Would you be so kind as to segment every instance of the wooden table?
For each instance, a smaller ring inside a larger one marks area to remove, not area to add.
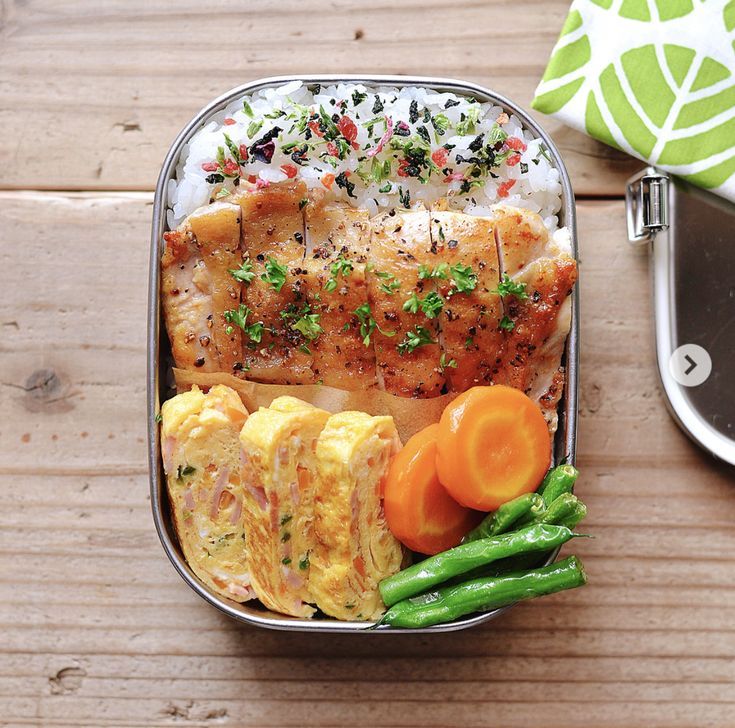
[[[178,130],[203,103],[238,83],[277,73],[356,71],[454,76],[488,85],[527,106],[567,10],[567,0],[347,2],[231,2],[112,0],[98,3],[6,0],[0,3],[0,313],[0,725],[164,726],[168,725],[335,726],[716,726],[735,726],[735,491],[732,472],[695,448],[668,417],[655,375],[646,253],[625,245],[622,182],[639,164],[544,118],[571,170],[577,195],[581,246],[582,374],[579,441],[580,493],[590,508],[586,530],[596,538],[574,543],[589,572],[589,587],[520,606],[478,630],[438,636],[326,636],[270,632],[239,626],[205,605],[175,575],[158,544],[150,516],[145,445],[145,329],[148,240],[154,182],[165,151]]]

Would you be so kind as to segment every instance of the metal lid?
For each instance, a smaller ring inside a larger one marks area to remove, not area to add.
[[[651,265],[653,276],[656,349],[659,374],[669,407],[676,421],[693,440],[718,458],[735,465],[735,317],[735,206],[710,193],[703,191],[652,167],[648,167],[628,181],[626,199],[629,240],[634,244],[651,243]]]

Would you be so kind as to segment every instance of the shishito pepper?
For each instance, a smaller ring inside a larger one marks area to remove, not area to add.
[[[514,532],[463,544],[426,559],[381,581],[379,587],[383,602],[388,606],[423,592],[450,579],[497,560],[531,552],[551,550],[571,539],[573,535],[569,529],[563,526],[540,524],[535,524]]]
[[[457,619],[465,615],[506,606],[519,601],[533,598],[580,586],[586,583],[586,576],[581,562],[573,555],[564,560],[538,569],[496,577],[481,578],[404,600],[392,606],[383,617],[380,623],[402,628],[423,628]]]

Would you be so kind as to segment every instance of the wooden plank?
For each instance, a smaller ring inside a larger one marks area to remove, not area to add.
[[[490,87],[528,108],[568,9],[568,0],[535,0],[520,7],[510,0],[492,2],[425,0],[377,3],[282,0],[275,11],[272,3],[256,0],[240,6],[224,0],[202,3],[191,0],[165,4],[134,0],[113,0],[92,11],[83,1],[5,0],[0,13],[0,83],[5,101],[0,110],[0,187],[8,189],[152,189],[166,151],[180,129],[204,104],[235,86],[266,76],[309,72],[402,74],[461,78]],[[548,118],[540,118],[561,149],[578,195],[622,195],[624,180],[641,164]]]
[[[573,543],[590,573],[589,587],[519,606],[483,628],[449,635],[388,637],[288,634],[242,627],[214,611],[188,589],[166,561],[150,520],[145,454],[144,400],[145,292],[151,194],[53,194],[0,192],[0,287],[13,293],[0,299],[2,369],[0,395],[0,722],[9,725],[79,726],[258,725],[526,726],[542,721],[549,726],[729,726],[735,701],[732,661],[735,656],[735,589],[732,578],[735,537],[731,471],[714,463],[691,444],[667,416],[656,379],[650,333],[650,295],[646,256],[625,246],[621,201],[579,204],[582,312],[582,388],[579,441],[580,493],[591,509],[585,530],[595,537]],[[35,376],[43,368],[56,375]]]

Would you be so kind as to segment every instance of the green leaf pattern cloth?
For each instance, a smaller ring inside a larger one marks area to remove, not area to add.
[[[558,41],[532,103],[532,108],[552,116],[610,145],[735,201],[735,0],[574,0]]]

